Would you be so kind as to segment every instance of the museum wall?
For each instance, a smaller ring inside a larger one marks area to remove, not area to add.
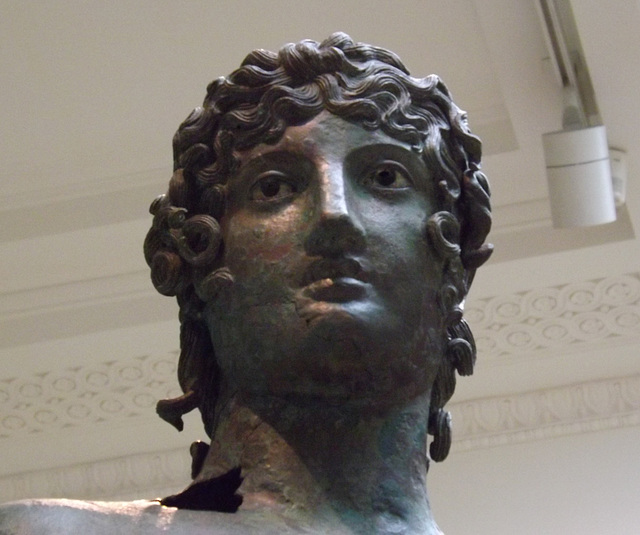
[[[602,535],[606,534],[631,535],[638,533],[640,525],[640,510],[637,505],[640,488],[638,461],[640,434],[638,427],[605,430],[517,444],[453,453],[445,463],[432,467],[430,478],[431,503],[441,529],[448,535],[541,535]]]

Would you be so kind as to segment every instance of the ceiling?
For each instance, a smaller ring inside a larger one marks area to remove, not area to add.
[[[468,110],[471,127],[485,141],[484,169],[493,185],[495,256],[478,274],[468,302],[468,317],[478,339],[479,357],[476,377],[459,381],[453,408],[510,397],[523,401],[540,392],[562,396],[566,389],[623,380],[638,388],[640,333],[640,251],[635,231],[640,225],[640,95],[640,3],[627,0],[571,3],[609,145],[626,151],[628,176],[627,197],[615,223],[591,228],[556,230],[551,225],[541,135],[561,128],[562,94],[551,67],[534,1],[501,0],[299,1],[249,1],[25,2],[0,1],[0,162],[0,270],[0,460],[0,477],[14,482],[9,498],[30,495],[43,481],[19,477],[34,470],[49,470],[118,457],[133,465],[137,454],[181,447],[202,434],[194,417],[185,437],[173,433],[153,415],[153,399],[176,391],[177,307],[172,300],[158,296],[150,284],[141,245],[150,223],[147,206],[165,188],[171,173],[171,138],[179,123],[201,102],[208,81],[232,71],[252,48],[278,49],[283,43],[308,38],[320,40],[340,29],[357,40],[390,48],[399,54],[415,77],[436,73],[445,80],[460,107]],[[463,426],[461,442],[473,447],[474,430]]]

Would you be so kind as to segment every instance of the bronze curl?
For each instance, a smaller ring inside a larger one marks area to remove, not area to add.
[[[179,256],[173,253],[165,251],[160,251],[154,254],[150,265],[152,282],[157,291],[163,295],[168,296],[174,296],[179,292],[182,281],[182,261]]]
[[[473,374],[476,352],[470,340],[465,338],[455,338],[450,340],[446,349],[447,357],[451,360],[457,371],[461,376],[467,376]]]
[[[218,223],[212,216],[199,214],[187,219],[181,227],[181,231],[176,237],[177,247],[181,257],[191,265],[197,268],[202,268],[213,264],[218,254],[220,245],[222,240],[221,235],[221,231]]]
[[[153,224],[145,239],[144,246],[144,255],[147,263],[151,269],[151,279],[154,286],[161,294],[168,296],[176,296],[181,290],[185,282],[185,274],[183,270],[182,260],[175,249],[171,247],[172,238],[169,231],[170,221],[175,220],[176,211],[168,205],[166,196],[162,195],[156,198],[151,204],[150,211],[154,216]]]
[[[434,213],[427,221],[427,231],[430,242],[438,255],[443,259],[448,259],[456,257],[460,255],[461,249],[459,244],[460,236],[460,225],[458,220],[450,213],[445,211]]]
[[[229,269],[225,267],[223,267],[201,277],[195,283],[195,290],[198,296],[203,302],[207,302],[215,298],[221,290],[232,285],[234,281],[233,275]]]
[[[437,462],[443,461],[448,455],[451,445],[452,438],[451,427],[451,416],[449,412],[440,409],[431,413],[428,425],[428,432],[435,437],[433,441],[430,445],[429,452],[431,459]]]
[[[461,202],[467,214],[463,229],[464,251],[462,255],[463,264],[471,272],[488,260],[493,251],[492,246],[488,244],[483,245],[484,240],[491,227],[490,189],[485,175],[477,169],[466,172],[463,179],[464,188]]]

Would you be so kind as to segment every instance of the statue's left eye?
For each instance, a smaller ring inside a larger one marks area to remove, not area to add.
[[[292,183],[286,179],[284,174],[274,171],[261,174],[251,188],[249,198],[254,201],[265,202],[284,200],[296,193],[296,189]]]
[[[411,188],[413,184],[406,168],[397,162],[391,161],[384,161],[375,167],[365,178],[364,182],[366,186],[378,189],[404,189]]]

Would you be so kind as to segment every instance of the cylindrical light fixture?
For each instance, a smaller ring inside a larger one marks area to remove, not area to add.
[[[553,226],[557,228],[596,225],[615,221],[616,216],[606,131],[604,126],[590,127],[543,134],[543,145],[546,165]]]

